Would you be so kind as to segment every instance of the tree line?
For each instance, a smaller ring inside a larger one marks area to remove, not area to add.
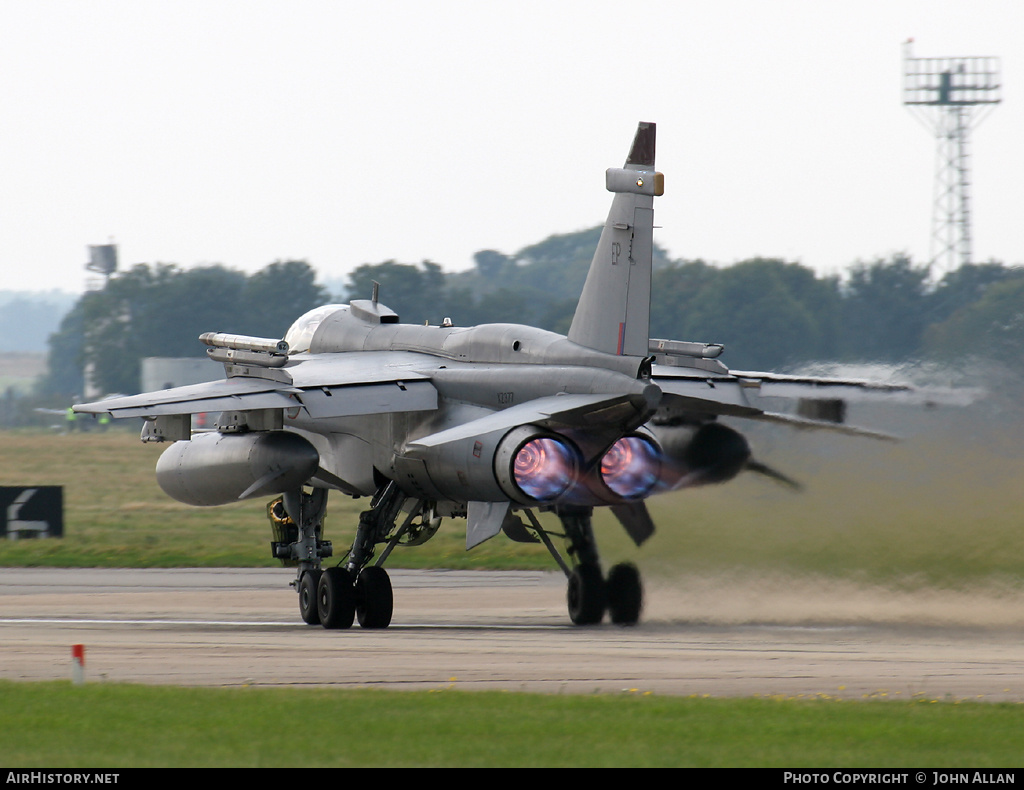
[[[62,321],[59,329],[49,339],[48,373],[39,384],[40,395],[73,398],[83,395],[85,370],[90,369],[94,385],[104,393],[136,393],[140,386],[141,360],[146,357],[203,357],[206,351],[197,339],[202,332],[217,331],[280,338],[298,315],[330,300],[327,290],[315,282],[316,272],[305,261],[278,261],[251,275],[217,265],[184,269],[172,264],[140,264],[110,277],[102,290],[86,291]]]
[[[96,385],[104,392],[137,392],[143,356],[204,356],[197,335],[208,330],[280,338],[299,315],[323,303],[369,297],[377,281],[381,300],[408,323],[440,323],[445,317],[462,326],[493,322],[524,323],[562,333],[567,332],[601,229],[597,227],[575,233],[556,235],[509,256],[491,249],[477,252],[472,270],[450,273],[435,262],[362,264],[350,273],[342,293],[332,294],[316,281],[316,271],[305,261],[277,261],[251,276],[219,265],[185,269],[170,264],[139,265],[110,277],[104,289],[83,294],[49,341],[49,372],[39,385],[39,394],[72,398],[83,392],[83,371],[90,367]],[[1024,269],[994,262],[965,266],[936,280],[927,268],[902,255],[853,264],[843,275],[823,276],[803,264],[759,257],[722,267],[699,260],[670,260],[662,249],[655,248],[651,321],[651,337],[724,343],[723,361],[733,369],[781,370],[817,361],[883,362],[989,353],[1017,366],[1024,362]]]
[[[948,358],[984,352],[1016,365],[1024,361],[1024,268],[994,262],[967,265],[936,279],[926,264],[916,264],[905,254],[854,263],[841,275],[825,276],[800,263],[771,258],[753,258],[724,267],[699,260],[672,260],[655,246],[651,312],[651,337],[721,343],[727,348],[721,360],[734,369],[778,370],[821,361],[894,363],[927,358]],[[446,315],[459,325],[493,322],[523,323],[566,334],[602,228],[598,227],[576,233],[555,236],[510,256],[489,249],[476,253],[471,271],[445,275],[435,262],[363,264],[351,273],[348,284],[353,295],[368,297],[374,280],[380,283],[380,299],[407,321],[437,323]]]

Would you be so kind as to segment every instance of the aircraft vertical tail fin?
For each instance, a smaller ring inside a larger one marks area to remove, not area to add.
[[[653,233],[653,198],[663,194],[663,175],[654,170],[656,131],[656,124],[640,122],[631,149],[623,168],[611,168],[606,171],[606,188],[615,195],[568,334],[569,340],[595,350],[619,355],[648,356]]]

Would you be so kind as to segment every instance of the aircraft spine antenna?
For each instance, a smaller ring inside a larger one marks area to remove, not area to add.
[[[663,176],[654,170],[656,134],[656,124],[641,122],[638,127],[630,152],[623,168],[610,168],[606,173],[606,188],[615,195],[568,334],[568,339],[580,345],[606,353],[642,357],[648,355],[653,237],[653,198],[663,194]]]

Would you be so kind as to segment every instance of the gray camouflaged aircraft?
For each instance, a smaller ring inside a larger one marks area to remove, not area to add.
[[[467,550],[503,532],[514,541],[542,542],[568,578],[568,613],[574,624],[637,623],[642,609],[642,583],[634,564],[618,564],[603,574],[591,522],[594,507],[608,507],[638,546],[655,532],[644,500],[657,493],[730,480],[746,468],[792,484],[786,477],[753,460],[746,438],[717,419],[734,417],[880,436],[842,424],[844,397],[854,391],[891,392],[906,388],[860,382],[729,371],[719,360],[721,345],[649,338],[654,197],[663,194],[663,175],[655,170],[655,124],[640,123],[624,167],[606,170],[606,188],[615,195],[567,336],[511,323],[470,327],[405,325],[377,297],[317,308],[299,318],[282,340],[214,333],[201,335],[210,357],[225,364],[225,380],[74,406],[77,412],[144,418],[142,441],[171,442],[155,467],[159,485],[174,499],[196,506],[214,506],[254,497],[277,496],[267,507],[275,536],[273,556],[297,566],[296,586],[302,620],[328,628],[387,627],[392,618],[394,596],[384,564],[396,545],[420,545],[435,534],[443,518],[465,518]],[[337,566],[325,567],[334,550],[322,529],[330,489],[371,500],[360,517],[351,548]],[[782,394],[805,395],[818,405],[804,417],[765,412],[748,401],[746,390],[774,387]],[[192,433],[191,414],[220,412],[214,430]],[[537,518],[540,511],[556,515],[562,531],[553,533]],[[565,541],[561,553],[551,538]]]

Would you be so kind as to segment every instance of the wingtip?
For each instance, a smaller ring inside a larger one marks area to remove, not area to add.
[[[654,167],[655,161],[656,137],[656,124],[652,122],[640,122],[628,157],[626,161],[627,166],[632,165],[646,167]]]

